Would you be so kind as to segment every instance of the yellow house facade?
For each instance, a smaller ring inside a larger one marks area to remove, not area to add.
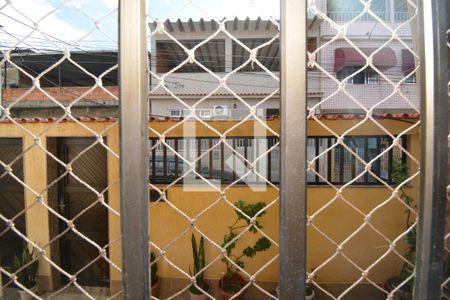
[[[54,160],[51,148],[55,138],[92,138],[91,142],[105,147],[107,187],[100,193],[105,196],[101,203],[106,211],[108,240],[104,245],[105,252],[99,251],[99,259],[107,259],[108,284],[112,292],[120,290],[121,282],[121,271],[120,213],[119,124],[115,118],[77,118],[76,121],[30,118],[0,123],[0,137],[5,138],[17,138],[21,140],[23,157],[24,214],[26,227],[25,237],[44,250],[39,257],[38,283],[41,291],[55,291],[61,286],[61,261],[58,226],[55,190],[59,178],[51,164]],[[322,184],[308,186],[307,194],[309,222],[307,241],[308,248],[307,259],[308,272],[314,271],[315,280],[320,283],[339,284],[353,284],[361,275],[360,268],[369,270],[368,275],[373,282],[382,284],[387,278],[398,275],[403,263],[400,256],[407,249],[403,239],[398,237],[405,229],[405,206],[393,193],[393,187],[382,185],[351,185],[342,190],[337,187]],[[254,190],[245,185],[234,185],[224,189],[223,193],[202,187],[192,190],[176,184],[171,185],[155,184],[157,188],[165,191],[166,199],[150,203],[150,235],[154,253],[163,251],[164,257],[158,257],[158,274],[165,280],[185,280],[188,285],[187,273],[192,262],[190,238],[192,233],[200,231],[219,246],[222,242],[224,234],[235,218],[235,211],[230,204],[240,199],[250,203],[262,201],[267,204],[266,214],[260,218],[264,233],[277,243],[279,237],[279,202],[277,185],[269,186],[263,191]],[[308,120],[308,136],[328,137],[333,135],[328,129],[340,135],[359,123],[358,127],[346,134],[353,136],[384,136],[383,127],[394,135],[407,136],[407,149],[415,158],[419,158],[419,132],[417,126],[407,131],[419,116],[403,115],[376,118],[378,125],[359,117],[336,116],[320,118],[320,123],[314,120]],[[245,122],[222,120],[191,124],[196,126],[189,132],[197,137],[218,137],[211,127],[221,134],[234,127],[226,136],[241,137],[254,136],[258,125],[250,120]],[[278,248],[274,243],[270,249],[246,261],[245,270],[250,274],[256,274],[256,282],[278,282]],[[175,119],[151,119],[149,123],[151,139],[163,134],[165,138],[186,137],[185,123]],[[206,271],[206,278],[217,281],[225,271],[225,266],[220,259],[221,251],[208,240],[206,244],[207,262],[211,264]],[[265,122],[271,130],[258,130],[269,137],[279,132],[279,118],[271,118]],[[416,200],[418,193],[418,180],[417,175],[405,188],[406,192]],[[246,233],[237,242],[238,251],[260,236]],[[418,167],[408,159],[409,174],[414,174]],[[343,247],[341,253],[334,256],[340,243]],[[390,241],[396,240],[394,249],[389,249]],[[196,219],[195,225],[190,221]]]

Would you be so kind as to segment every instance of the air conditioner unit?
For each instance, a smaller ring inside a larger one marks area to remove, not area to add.
[[[228,117],[229,114],[228,107],[227,105],[216,105],[213,107],[213,111],[212,113],[214,117]]]

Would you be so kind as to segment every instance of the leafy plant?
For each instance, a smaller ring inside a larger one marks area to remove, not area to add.
[[[401,157],[397,156],[393,158],[392,173],[392,179],[393,183],[396,187],[405,181],[408,177],[408,170],[407,165],[403,163]],[[406,260],[412,264],[414,264],[415,257],[416,251],[416,243],[417,229],[415,225],[410,231],[406,234],[405,239],[408,245],[408,251],[403,255]],[[402,283],[409,278],[414,272],[414,268],[409,263],[405,262],[400,273],[399,277]],[[399,190],[400,194],[399,196],[404,202],[408,207],[415,207],[414,204],[414,199],[406,194],[402,186]],[[407,215],[406,220],[406,230],[408,230],[412,224],[411,217],[411,210],[408,208],[405,211]],[[401,288],[406,291],[412,292],[413,286],[413,280],[410,280]]]
[[[194,263],[194,274],[196,274],[196,282],[197,286],[193,285],[190,286],[190,290],[192,294],[200,295],[203,292],[196,287],[199,286],[202,290],[207,291],[209,287],[204,278],[204,272],[203,270],[205,266],[205,259],[204,242],[203,235],[200,239],[199,245],[197,248],[197,242],[194,235],[193,233],[191,239],[193,255]],[[191,270],[189,267],[189,274],[191,274]]]
[[[313,294],[313,289],[309,286],[307,284],[306,289],[306,296],[312,296]]]
[[[158,279],[157,276],[157,269],[156,256],[154,252],[152,251],[150,255],[151,272],[150,277],[151,275],[151,284],[152,286],[156,284]]]
[[[264,228],[257,219],[264,215],[266,211],[262,211],[266,205],[264,202],[258,202],[254,204],[248,204],[241,200],[234,203],[234,204],[237,209],[235,210],[237,218],[233,224],[228,227],[228,233],[224,235],[224,239],[221,246],[225,248],[227,256],[232,259],[235,264],[241,268],[246,267],[242,259],[244,257],[252,258],[259,252],[265,251],[271,247],[271,242],[266,237],[262,237],[257,240],[254,245],[248,246],[243,249],[242,253],[238,255],[234,255],[233,252],[236,246],[236,241],[234,240],[240,232],[239,230],[250,226],[249,231],[255,234],[258,230]],[[229,279],[239,269],[225,257],[221,259],[226,265],[226,275]],[[252,223],[251,221],[256,215],[256,219]]]
[[[35,255],[34,250],[30,251],[26,244],[23,249],[22,255],[20,257],[16,256],[14,258],[14,272],[17,272],[16,277],[17,275],[18,282],[22,284],[25,288],[30,289],[36,285],[36,276],[38,269],[39,263]]]

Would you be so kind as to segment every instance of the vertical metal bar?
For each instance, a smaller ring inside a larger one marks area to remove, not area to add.
[[[392,148],[388,153],[388,180],[389,184],[392,184],[392,172],[393,160],[393,156],[394,148]],[[389,145],[392,145],[393,141],[393,139],[389,137]]]
[[[3,86],[2,79],[1,64],[0,66],[0,106],[3,107]],[[3,109],[0,109],[0,118],[3,117]],[[5,63],[5,69],[6,67],[6,61]],[[4,79],[6,80],[6,78]],[[6,85],[6,81],[5,82]]]
[[[354,179],[356,176],[356,158],[355,156],[350,154],[351,158],[351,179]],[[352,150],[357,153],[357,149],[356,145],[353,147],[351,147]],[[355,138],[351,138],[351,140],[355,141],[356,143]]]
[[[224,144],[222,141],[220,144],[220,168],[221,184],[223,184],[225,183],[224,172],[225,166],[224,149]]]
[[[307,97],[306,56],[307,42],[306,27],[307,23],[306,16],[306,0],[281,0],[281,80],[280,84],[281,96],[281,170],[280,191],[281,195],[280,210],[280,299],[305,299],[306,281],[306,190],[307,183],[306,170],[306,117],[307,113],[306,106]]]
[[[312,139],[315,141],[315,157],[318,157],[319,155],[319,139],[320,138],[316,137]],[[315,169],[317,173],[319,170],[319,160],[318,158],[315,162]],[[319,177],[316,173],[314,181],[315,183],[319,182]]]
[[[248,138],[243,138],[244,150],[244,157],[245,159],[244,164],[247,169],[248,166],[247,162],[248,158]]]
[[[268,163],[267,166],[267,178],[269,182],[272,182],[272,175],[271,177],[272,169],[272,152],[274,151],[270,151],[269,153],[268,151],[267,158]],[[274,146],[275,141],[274,143],[274,138],[268,138],[268,149],[269,149]]]
[[[179,170],[178,166],[179,162],[179,158],[178,155],[174,155],[174,162],[175,164],[174,169],[175,171],[174,180],[177,180],[179,177]],[[178,147],[179,139],[174,139],[174,147],[175,153],[179,153],[178,151]]]
[[[339,150],[339,183],[342,184],[343,184],[344,180],[344,173],[345,169],[344,167],[345,151],[344,153],[345,149],[342,145],[340,145],[337,147]]]
[[[201,156],[202,152],[201,151],[201,144],[202,140],[201,138],[197,138],[197,159]],[[200,175],[201,171],[201,167],[202,169],[201,163],[201,159],[199,159],[196,164],[196,170]],[[197,176],[195,176],[199,179],[201,177]]]
[[[209,179],[213,179],[213,155],[211,150],[208,155],[209,167]],[[212,138],[207,139],[209,140],[208,149],[212,149],[213,145],[213,141]]]
[[[149,241],[148,178],[148,104],[147,100],[148,94],[149,80],[147,75],[148,61],[146,34],[147,27],[145,13],[146,13],[145,0],[120,0],[119,5],[119,73],[120,113],[120,175],[122,250],[122,274],[124,299],[149,299],[149,253],[148,245]]]
[[[327,170],[327,180],[331,182],[332,182],[332,151],[335,151],[335,149],[332,149],[328,152],[327,157],[328,155]],[[331,146],[332,142],[332,138],[328,138],[328,142],[327,147],[328,148]]]
[[[421,128],[420,197],[417,235],[416,272],[413,296],[415,300],[422,299],[440,299],[440,285],[442,280],[444,240],[446,201],[447,161],[448,107],[447,84],[447,51],[446,40],[447,18],[447,1],[418,1],[419,15],[420,49],[420,61],[421,65],[420,74],[421,98]]]
[[[167,177],[168,173],[167,168],[168,170],[167,152],[167,146],[165,144],[161,144],[163,151],[162,163],[163,167],[163,183],[167,183]]]
[[[233,177],[232,179],[233,183],[236,179],[236,158],[237,160],[235,153],[236,152],[232,152],[233,162],[233,168],[232,173],[233,173],[232,177]],[[236,138],[232,138],[232,142],[233,150],[236,150]]]
[[[151,153],[152,153],[151,157],[152,161],[152,170],[151,172],[153,180],[156,180],[156,175],[157,177],[156,170],[156,147],[157,141],[158,140],[154,139],[152,141],[152,149]]]
[[[368,137],[364,137],[364,158],[365,162],[368,162],[369,160],[369,153],[368,142],[369,138]],[[368,183],[369,181],[369,174],[366,172],[364,175],[364,183]]]

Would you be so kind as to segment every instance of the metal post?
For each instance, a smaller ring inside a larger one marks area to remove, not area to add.
[[[446,17],[447,1],[418,1],[419,11],[420,55],[421,71],[420,75],[421,93],[421,162],[419,218],[417,240],[416,263],[416,272],[414,288],[414,299],[440,299],[440,285],[442,281],[446,200],[447,166],[448,103],[447,88],[447,54],[446,37],[447,21]]]
[[[3,107],[3,87],[2,78],[1,65],[0,67],[0,106]],[[2,109],[0,109],[0,118],[4,117],[3,116],[4,110]],[[5,69],[6,67],[6,61],[5,63]],[[6,87],[6,83],[5,81],[5,85]],[[1,292],[0,295],[1,297]]]
[[[119,67],[120,111],[120,179],[121,211],[122,249],[122,276],[125,299],[149,299],[149,252],[148,245],[149,241],[148,172],[148,104],[147,100],[149,87],[147,71],[148,65],[145,7],[146,0],[120,0],[119,5]]]
[[[281,92],[281,173],[280,188],[281,192],[280,213],[280,299],[305,299],[306,271],[306,114],[307,89],[306,64],[306,27],[307,23],[306,16],[306,0],[281,0],[281,82],[280,86]]]

